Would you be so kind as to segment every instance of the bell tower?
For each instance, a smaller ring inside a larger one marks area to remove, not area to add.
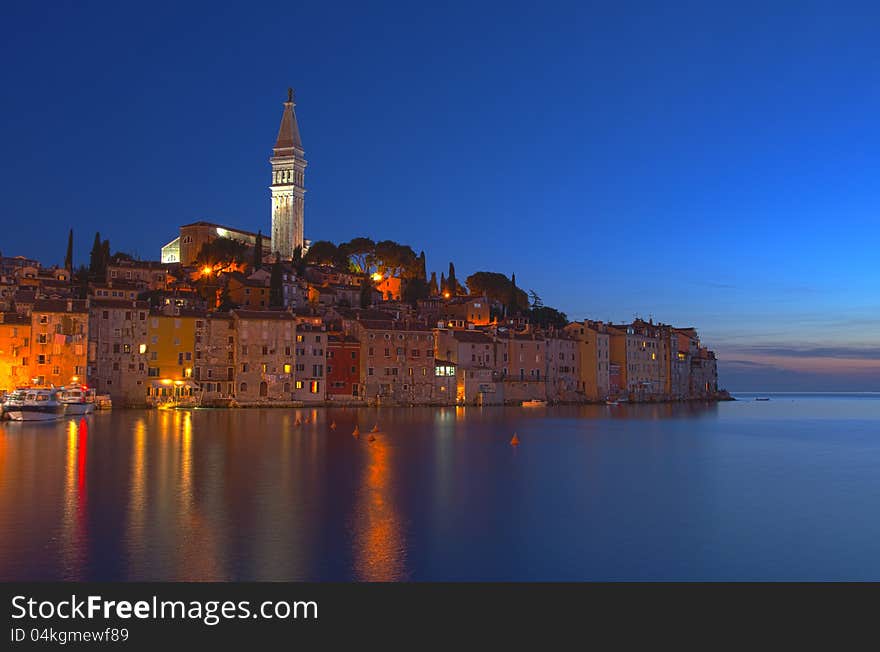
[[[271,227],[271,245],[273,254],[278,253],[283,261],[292,259],[294,250],[304,244],[304,170],[307,164],[305,159],[294,108],[295,106],[293,90],[289,88],[287,101],[283,103],[284,107],[279,131],[270,161],[272,170],[271,199],[272,222]]]

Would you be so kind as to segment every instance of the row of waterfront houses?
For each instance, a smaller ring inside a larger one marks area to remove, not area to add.
[[[200,281],[198,268],[149,262],[119,261],[108,266],[104,279],[89,282],[86,291],[76,287],[68,269],[41,267],[37,261],[21,258],[0,258],[0,392],[24,385],[65,385],[73,380],[85,382],[120,405],[153,405],[184,398],[209,404],[360,403],[419,404],[507,404],[530,400],[581,402],[626,397],[632,400],[676,400],[713,398],[718,394],[715,355],[701,344],[696,330],[637,320],[624,325],[585,320],[554,329],[538,329],[523,319],[499,319],[504,309],[484,296],[431,296],[411,306],[394,293],[370,292],[366,308],[350,307],[363,297],[358,275],[322,267],[308,267],[299,275],[285,266],[281,307],[268,309],[269,275],[265,269],[205,273]],[[214,300],[222,286],[235,293],[234,308],[221,311]]]

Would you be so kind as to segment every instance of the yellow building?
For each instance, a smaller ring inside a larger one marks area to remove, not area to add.
[[[29,363],[31,332],[31,322],[28,316],[12,312],[0,313],[0,392],[7,392],[16,388],[30,383]]]
[[[579,391],[583,392],[586,399],[592,401],[598,401],[605,400],[611,392],[610,381],[610,337],[604,323],[586,320],[582,322],[576,322],[568,325],[565,330],[577,341]]]
[[[206,318],[204,312],[181,309],[175,309],[172,314],[152,312],[148,320],[147,339],[148,379],[151,383],[147,393],[149,403],[154,404],[162,403],[177,399],[188,399],[197,395],[198,385],[193,378],[193,369],[196,358],[196,353],[201,347]]]

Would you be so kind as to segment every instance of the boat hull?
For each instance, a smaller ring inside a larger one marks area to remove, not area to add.
[[[6,408],[6,413],[11,420],[16,421],[48,421],[60,419],[65,415],[65,405],[59,405],[57,406],[41,406],[37,407],[27,406],[10,406]]]
[[[95,403],[67,403],[65,414],[69,416],[74,415],[85,415],[93,413],[95,409]]]

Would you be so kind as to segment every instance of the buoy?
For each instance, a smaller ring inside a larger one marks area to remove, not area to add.
[[[370,432],[375,433],[375,432],[379,432],[379,429],[378,424],[375,424],[373,428],[372,428]]]
[[[333,431],[334,430],[336,429],[336,425],[334,420],[330,425],[330,427]]]
[[[359,429],[357,425],[356,425],[352,433],[352,436],[356,438],[358,438],[360,433],[359,434]]]
[[[374,436],[371,434],[368,439],[368,441],[372,442],[376,440],[375,436]]]
[[[510,441],[510,445],[515,446],[513,447],[518,446],[520,442],[516,433],[515,433]]]

